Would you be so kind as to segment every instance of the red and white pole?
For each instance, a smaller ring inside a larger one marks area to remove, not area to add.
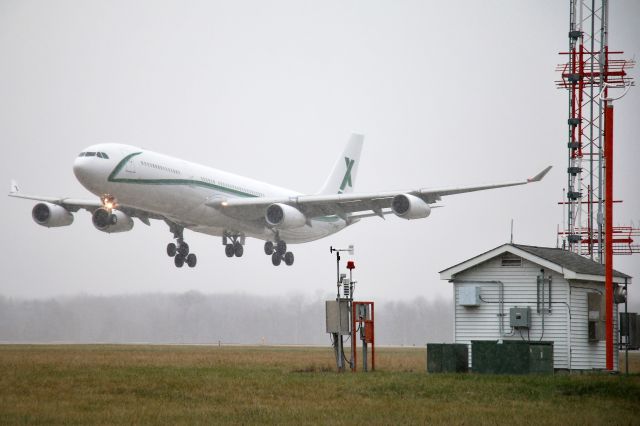
[[[604,122],[604,144],[605,166],[605,299],[606,309],[605,313],[606,327],[606,370],[613,370],[613,274],[613,103],[610,99],[605,101]]]

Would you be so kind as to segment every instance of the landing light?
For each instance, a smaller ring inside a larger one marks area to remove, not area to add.
[[[101,201],[103,205],[103,207],[110,211],[116,208],[117,207],[117,203],[114,196],[110,195],[105,195],[101,197]]]

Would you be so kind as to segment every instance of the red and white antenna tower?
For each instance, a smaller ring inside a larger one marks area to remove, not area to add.
[[[559,53],[568,56],[568,61],[556,68],[561,74],[561,80],[556,81],[557,87],[567,89],[568,95],[568,133],[567,138],[568,158],[566,191],[562,203],[565,207],[564,228],[560,233],[564,248],[604,264],[605,218],[605,131],[605,112],[607,100],[611,89],[627,89],[635,83],[626,71],[635,65],[634,61],[618,58],[624,52],[608,50],[608,0],[570,0],[569,51]],[[614,253],[619,254],[629,254],[640,251],[640,244],[634,242],[632,236],[640,236],[640,230],[627,227],[615,227],[613,231]],[[616,204],[622,201],[610,200]]]
[[[564,200],[560,203],[565,207],[564,228],[559,234],[566,249],[605,264],[606,342],[606,369],[613,370],[613,300],[612,265],[613,254],[625,254],[640,253],[640,245],[632,238],[640,236],[640,229],[629,227],[613,227],[613,204],[622,202],[613,198],[613,101],[623,96],[634,83],[626,71],[636,65],[634,61],[618,58],[623,52],[609,50],[608,43],[608,0],[570,0],[569,51],[560,53],[568,56],[568,62],[557,66],[562,78],[555,82],[559,88],[568,89],[568,123],[567,145],[568,151],[567,184]],[[622,95],[615,98],[609,96],[612,89],[624,89]]]

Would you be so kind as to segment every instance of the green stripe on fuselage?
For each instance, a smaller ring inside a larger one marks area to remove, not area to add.
[[[133,153],[126,156],[118,163],[107,179],[110,182],[116,182],[120,181],[115,178],[115,177],[121,170],[128,161],[133,157],[142,154],[142,152],[136,152],[138,153]]]
[[[197,186],[209,189],[213,189],[244,197],[259,198],[256,195],[218,185],[213,184],[197,180],[189,179],[142,179],[116,178],[116,176],[130,159],[135,156],[142,154],[142,151],[125,156],[116,166],[107,179],[109,182],[118,183],[124,183],[150,185],[188,185]],[[340,218],[334,215],[332,216],[324,216],[311,218],[315,221],[328,222],[336,222]]]
[[[125,156],[116,166],[107,179],[109,182],[151,185],[188,185],[195,186],[222,191],[231,194],[243,197],[250,197],[257,198],[258,196],[234,189],[197,180],[191,179],[141,179],[119,178],[115,177],[132,157],[142,154],[142,151]]]

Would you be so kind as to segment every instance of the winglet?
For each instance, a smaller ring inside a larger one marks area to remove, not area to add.
[[[17,194],[19,191],[20,193],[18,185],[16,181],[12,179],[11,181],[10,190],[9,194]]]
[[[528,179],[527,178],[527,182],[536,182],[541,181],[544,177],[550,170],[552,167],[553,166],[549,166],[532,178]]]

